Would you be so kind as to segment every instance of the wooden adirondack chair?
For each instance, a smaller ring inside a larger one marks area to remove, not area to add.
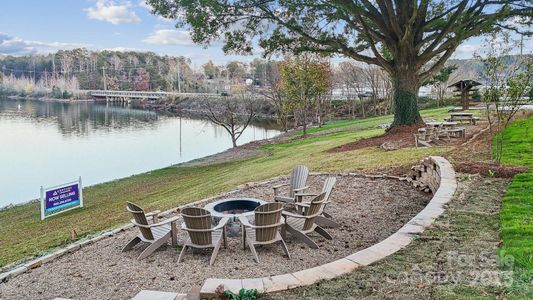
[[[122,252],[130,250],[137,244],[142,241],[151,244],[139,255],[138,260],[145,258],[151,254],[160,247],[165,244],[170,238],[173,246],[177,246],[177,233],[176,222],[180,216],[173,217],[160,222],[158,222],[158,215],[159,211],[155,211],[150,213],[145,213],[143,209],[134,203],[127,202],[127,210],[133,215],[133,219],[131,221],[135,226],[139,228],[140,234],[130,241],[122,250]],[[152,223],[148,223],[148,218],[152,218]]]
[[[327,204],[331,203],[330,196],[334,188],[336,181],[336,177],[330,175],[325,181],[323,186],[322,193],[325,193],[324,202],[322,208],[322,214],[316,217],[316,223],[322,226],[335,228],[340,226],[338,223],[332,220],[332,216],[326,212],[325,213],[325,208]],[[311,204],[310,202],[303,202],[304,197],[315,197],[320,194],[306,193],[302,192],[304,191],[300,191],[296,193],[296,201],[302,204],[298,206],[300,214],[304,208],[308,208]]]
[[[259,259],[254,245],[264,245],[279,242],[281,245],[284,252],[290,260],[290,254],[284,240],[279,232],[279,228],[284,224],[281,220],[281,215],[283,208],[283,203],[267,203],[260,206],[255,209],[255,225],[250,224],[248,219],[244,216],[240,216],[239,220],[243,226],[243,246],[246,250],[246,244],[248,244],[256,262],[259,263]]]
[[[434,138],[434,128],[431,126],[428,127],[419,129],[417,134],[414,134],[415,140],[415,145],[417,149],[419,145],[420,144],[426,147],[431,147],[430,141],[431,142],[432,142]]]
[[[295,202],[295,192],[302,190],[306,188],[306,184],[309,173],[309,169],[305,166],[301,165],[296,165],[293,169],[290,176],[290,183],[278,185],[273,187],[274,191],[274,200],[280,202],[291,203]],[[289,186],[289,195],[279,195],[279,189],[285,186]]]
[[[326,238],[331,240],[332,236],[324,229],[315,223],[317,217],[321,215],[323,210],[322,208],[325,200],[325,193],[322,193],[313,199],[308,207],[303,207],[303,214],[297,214],[285,211],[281,212],[285,219],[285,225],[282,229],[282,236],[285,240],[287,230],[289,232],[294,236],[302,241],[312,248],[317,249],[318,245],[306,235],[312,232],[316,232]],[[296,202],[295,204],[297,207],[303,204]]]
[[[226,246],[226,240],[225,229],[224,227],[229,220],[228,218],[222,218],[216,227],[212,227],[212,218],[210,212],[202,208],[193,207],[183,208],[181,212],[184,220],[182,224],[182,229],[188,232],[189,237],[183,247],[178,259],[178,263],[181,262],[187,248],[187,247],[198,248],[198,249],[213,248],[213,252],[210,261],[210,265],[213,265],[218,253],[218,252],[223,240],[225,248]]]

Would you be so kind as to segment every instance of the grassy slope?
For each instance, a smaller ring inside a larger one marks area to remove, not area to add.
[[[530,281],[533,273],[533,170],[528,173],[520,174],[515,176],[504,197],[500,216],[502,244],[500,251],[502,255],[511,255],[514,259],[516,270],[522,276],[518,276],[519,281]],[[517,121],[511,124],[504,133],[505,142],[502,157],[502,162],[507,164],[524,165],[533,169],[533,115],[528,118]]]
[[[308,129],[308,133],[314,133],[332,129],[350,129],[354,130],[359,129],[364,129],[370,127],[374,127],[380,124],[389,123],[393,121],[392,115],[383,116],[358,120],[346,120],[332,121],[328,122],[321,127],[317,127]],[[448,112],[451,107],[442,107],[444,108],[430,109],[421,111],[422,118],[431,118],[437,120],[442,120],[447,117],[449,117],[449,112]]]
[[[148,210],[158,209],[163,210],[211,196],[246,182],[260,180],[287,173],[297,162],[306,164],[316,171],[334,171],[365,170],[414,162],[425,156],[443,153],[447,149],[431,148],[407,149],[387,152],[374,148],[361,149],[349,152],[331,154],[323,151],[362,138],[381,134],[384,130],[375,128],[375,125],[393,118],[389,116],[371,119],[344,122],[336,133],[280,144],[265,146],[265,155],[249,159],[199,167],[170,167],[90,187],[84,189],[85,208],[62,214],[43,221],[39,221],[39,206],[37,202],[20,206],[0,212],[0,266],[35,255],[54,247],[70,242],[71,230],[75,229],[77,233],[81,237],[127,223],[129,218],[124,208],[125,201],[133,201],[143,206]],[[445,114],[446,108],[422,112],[427,117],[441,119]]]

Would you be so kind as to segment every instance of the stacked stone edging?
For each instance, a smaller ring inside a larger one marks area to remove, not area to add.
[[[232,279],[208,278],[203,284],[200,294],[202,299],[216,297],[216,290],[221,284],[227,290],[237,293],[241,288],[248,289],[255,289],[260,293],[271,293],[311,285],[321,280],[330,279],[344,275],[358,268],[372,264],[398,251],[411,243],[415,235],[423,231],[439,216],[444,212],[444,205],[451,200],[457,186],[454,168],[444,157],[432,156],[421,161],[421,165],[413,167],[413,172],[408,180],[413,182],[415,186],[424,190],[429,189],[434,195],[426,207],[395,233],[378,243],[345,257],[326,264],[292,273],[259,278]],[[370,175],[380,177],[385,177],[378,175]],[[359,174],[350,174],[354,176]]]

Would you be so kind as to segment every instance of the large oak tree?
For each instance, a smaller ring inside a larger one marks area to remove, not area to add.
[[[422,121],[415,101],[420,84],[430,78],[443,67],[446,61],[464,40],[499,28],[516,29],[520,22],[531,22],[533,0],[372,0],[280,0],[276,1],[262,0],[148,0],[156,14],[178,20],[177,26],[190,29],[193,41],[207,46],[211,42],[223,38],[225,52],[251,53],[256,43],[264,49],[266,54],[277,52],[313,52],[331,55],[337,54],[363,62],[380,66],[390,74],[395,88],[394,99],[395,116],[393,125],[413,124]]]

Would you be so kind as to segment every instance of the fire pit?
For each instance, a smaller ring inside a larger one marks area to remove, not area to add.
[[[228,199],[223,199],[209,204],[204,207],[208,210],[217,222],[223,217],[231,218],[228,224],[228,236],[238,236],[240,233],[240,224],[237,217],[244,216],[251,220],[253,217],[255,208],[268,202],[263,200],[252,198],[232,198]]]

